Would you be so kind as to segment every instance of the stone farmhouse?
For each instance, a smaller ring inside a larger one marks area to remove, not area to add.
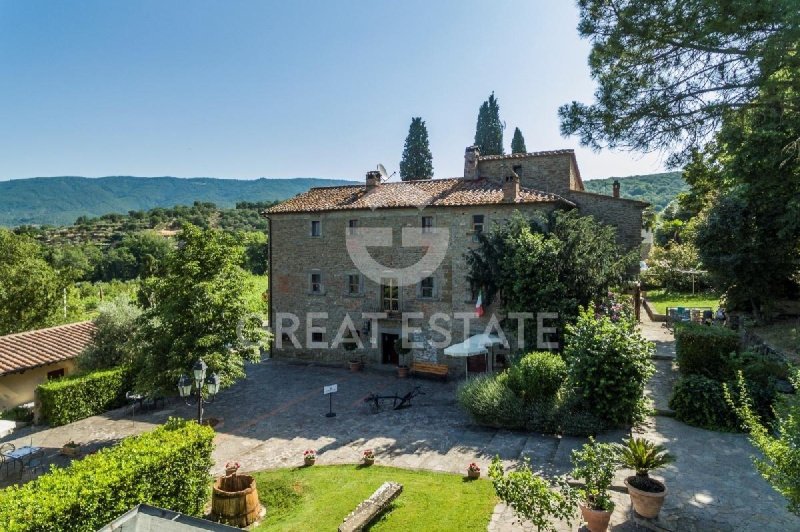
[[[448,364],[457,370],[464,367],[463,361],[449,360],[428,341],[434,336],[427,320],[436,313],[452,316],[472,316],[470,320],[443,320],[438,324],[451,332],[453,342],[461,342],[466,335],[484,332],[490,315],[503,309],[487,308],[482,318],[476,318],[476,298],[467,279],[466,251],[477,245],[477,234],[509,218],[516,209],[526,216],[558,209],[576,209],[616,228],[618,240],[628,250],[642,245],[642,210],[649,204],[619,197],[619,184],[615,183],[613,196],[585,192],[573,149],[497,156],[481,156],[476,146],[466,149],[463,177],[383,183],[379,172],[368,172],[362,185],[313,188],[264,212],[270,223],[269,321],[276,336],[272,356],[330,363],[361,357],[370,364],[396,365],[399,357],[393,345],[405,326],[420,327],[410,338],[421,342],[412,354],[413,359]],[[353,353],[343,348],[341,341],[342,322],[349,317],[365,347]],[[367,242],[368,256],[365,260],[357,239],[382,227],[384,242]],[[433,251],[442,259],[414,279],[403,272],[422,266]],[[414,238],[431,237],[421,246],[413,247]]]

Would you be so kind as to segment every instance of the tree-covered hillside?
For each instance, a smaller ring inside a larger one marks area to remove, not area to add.
[[[655,211],[660,211],[681,192],[688,190],[688,186],[683,179],[681,172],[668,172],[645,175],[638,175],[626,177],[611,177],[602,179],[586,180],[584,184],[587,191],[611,195],[613,181],[618,180],[621,186],[620,193],[622,197],[646,201],[652,204]]]
[[[232,179],[116,176],[97,178],[89,178],[68,176],[21,179],[0,182],[0,226],[10,227],[29,224],[69,225],[82,216],[95,217],[110,213],[124,213],[178,205],[191,205],[196,201],[213,203],[222,208],[229,208],[241,201],[270,201],[286,199],[316,186],[331,186],[352,183],[348,181],[312,178],[237,180]]]

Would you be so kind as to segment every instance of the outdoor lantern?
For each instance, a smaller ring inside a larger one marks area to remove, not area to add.
[[[220,379],[217,373],[213,373],[207,377],[205,382],[207,391],[210,396],[215,396],[219,390],[220,384]]]
[[[178,382],[178,389],[180,397],[184,398],[189,396],[191,393],[192,384],[188,376],[184,374],[180,378]]]
[[[206,375],[207,366],[204,361],[198,360],[193,367],[193,372],[196,385],[198,388],[202,385]]]

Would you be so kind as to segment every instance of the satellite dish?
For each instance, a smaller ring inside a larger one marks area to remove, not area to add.
[[[383,165],[379,163],[377,166],[377,169],[381,176],[382,181],[388,181],[394,174],[389,175],[386,169]]]

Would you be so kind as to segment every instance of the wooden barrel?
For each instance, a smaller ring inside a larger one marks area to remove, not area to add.
[[[254,523],[260,517],[261,509],[255,479],[249,475],[232,475],[217,478],[213,485],[211,517],[216,521],[235,526],[244,527]]]

